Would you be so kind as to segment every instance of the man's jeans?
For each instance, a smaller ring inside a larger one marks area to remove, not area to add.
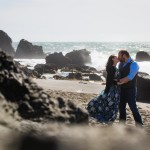
[[[137,107],[136,103],[136,99],[137,91],[135,87],[133,88],[121,88],[120,102],[119,106],[120,120],[121,121],[125,122],[126,120],[126,104],[128,103],[129,106],[133,114],[134,119],[137,125],[140,124],[144,125],[143,124],[142,119]]]

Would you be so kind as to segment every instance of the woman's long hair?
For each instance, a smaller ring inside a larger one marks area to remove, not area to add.
[[[106,64],[106,70],[108,73],[110,69],[111,70],[112,67],[114,62],[113,59],[113,58],[116,56],[112,55],[111,56],[110,55]]]

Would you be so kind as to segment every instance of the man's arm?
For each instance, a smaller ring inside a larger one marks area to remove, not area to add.
[[[120,80],[118,84],[122,84],[126,83],[134,78],[137,73],[139,69],[139,67],[137,63],[135,62],[133,62],[130,66],[130,71],[128,75],[128,76],[125,77],[121,79]]]

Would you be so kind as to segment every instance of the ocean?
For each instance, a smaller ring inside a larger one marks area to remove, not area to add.
[[[117,55],[119,50],[121,49],[125,49],[128,50],[132,58],[135,59],[136,53],[139,51],[143,51],[141,50],[148,52],[150,55],[150,42],[32,42],[33,45],[38,45],[43,47],[43,51],[48,54],[48,53],[61,52],[65,55],[67,53],[72,51],[73,50],[86,49],[91,52],[90,53],[92,60],[92,64],[88,64],[86,65],[92,66],[99,70],[105,69],[105,67],[108,57],[112,54]],[[18,61],[22,64],[24,65],[28,65],[30,69],[33,69],[36,64],[45,64],[45,59],[15,59]],[[144,61],[146,62],[138,62],[140,69],[141,72],[145,72],[149,74],[150,74],[150,61],[148,62]],[[13,46],[16,50],[17,48],[18,42],[13,42]]]

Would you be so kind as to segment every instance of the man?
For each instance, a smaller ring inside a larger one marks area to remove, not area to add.
[[[134,119],[136,123],[136,125],[143,125],[142,119],[136,104],[137,86],[137,75],[139,68],[138,64],[132,60],[129,54],[126,50],[121,50],[120,52],[119,50],[118,56],[119,62],[120,60],[119,69],[121,78],[118,84],[122,85],[121,86],[121,93],[120,98],[119,111],[120,115],[119,117],[120,121],[125,122],[126,120],[126,104],[128,103],[129,106],[133,114]]]

